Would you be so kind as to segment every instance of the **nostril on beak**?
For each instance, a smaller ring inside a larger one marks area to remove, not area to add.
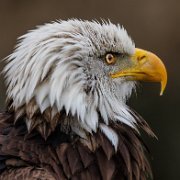
[[[145,58],[147,57],[144,55],[139,57],[138,58],[139,62],[140,61],[144,59]]]

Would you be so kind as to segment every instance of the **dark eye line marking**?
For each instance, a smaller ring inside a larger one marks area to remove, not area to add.
[[[125,55],[125,54],[117,52],[107,51],[109,52],[107,52],[103,55],[99,56],[99,58],[105,58],[107,54],[111,54],[115,57],[124,57]]]
[[[115,56],[122,56],[124,54],[117,52],[110,52],[112,51],[108,52],[104,55],[111,54]]]

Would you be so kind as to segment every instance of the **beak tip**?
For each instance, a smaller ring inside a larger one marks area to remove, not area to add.
[[[166,77],[166,81],[161,81],[161,87],[160,96],[162,96],[165,90],[167,82],[167,78]]]

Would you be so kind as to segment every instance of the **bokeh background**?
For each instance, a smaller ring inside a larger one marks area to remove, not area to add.
[[[27,1],[23,0],[0,0],[0,60],[11,53],[16,42],[16,38],[33,28],[37,25],[58,19],[78,18],[91,20],[95,19],[99,20],[100,18],[109,19],[114,23],[120,23],[126,28],[138,47],[151,50],[162,58],[167,68],[168,74],[168,85],[164,95],[160,98],[159,94],[160,88],[158,84],[142,84],[138,91],[137,95],[134,95],[128,103],[145,118],[151,126],[158,137],[158,140],[154,140],[145,136],[144,138],[150,149],[151,153],[151,163],[153,167],[154,175],[155,180],[180,180],[180,94],[180,47],[180,0],[113,0],[109,1],[101,0],[31,0]],[[5,87],[3,78],[1,74],[0,81],[0,108],[3,110],[5,106]],[[0,66],[1,71],[5,63],[1,60]]]

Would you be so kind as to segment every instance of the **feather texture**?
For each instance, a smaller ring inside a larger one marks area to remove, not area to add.
[[[4,166],[1,166],[1,170],[0,179],[5,179],[10,180],[13,176],[15,180],[21,177],[21,179],[35,178],[46,179],[76,179],[83,180],[84,178],[92,180],[92,179],[113,180],[119,179],[140,180],[145,180],[147,177],[152,175],[150,166],[145,156],[146,150],[141,141],[139,134],[132,128],[122,124],[111,124],[110,126],[118,136],[118,146],[116,151],[111,143],[101,130],[98,130],[96,134],[90,135],[91,140],[87,140],[76,138],[71,138],[70,135],[62,133],[57,128],[46,141],[39,135],[33,131],[34,136],[24,138],[28,133],[26,126],[23,122],[17,125],[13,125],[13,114],[5,113],[0,113],[0,164],[4,162]],[[96,144],[93,150],[87,146],[88,143],[92,145],[93,140]],[[148,127],[144,128],[145,132],[148,128]],[[152,130],[149,129],[148,132]]]
[[[90,133],[96,132],[100,123],[99,114],[107,125],[112,121],[119,121],[135,128],[135,120],[129,111],[128,107],[125,106],[126,98],[130,96],[132,90],[135,86],[135,83],[130,81],[125,83],[123,79],[113,80],[109,78],[109,70],[114,71],[113,67],[107,66],[102,59],[107,52],[118,52],[130,55],[134,54],[134,44],[123,27],[119,25],[115,25],[110,22],[101,22],[103,23],[77,20],[55,22],[37,27],[37,29],[31,31],[19,38],[19,42],[14,52],[6,58],[7,64],[4,69],[7,87],[7,98],[11,103],[11,107],[16,113],[17,120],[21,114],[27,117],[26,120],[29,131],[36,127],[44,137],[49,135],[54,128],[60,121],[52,117],[48,120],[47,118],[35,118],[37,113],[43,114],[47,109],[53,111],[54,115],[62,111],[67,115],[77,116],[74,124],[78,124],[80,128]],[[39,121],[45,121],[43,123]]]

